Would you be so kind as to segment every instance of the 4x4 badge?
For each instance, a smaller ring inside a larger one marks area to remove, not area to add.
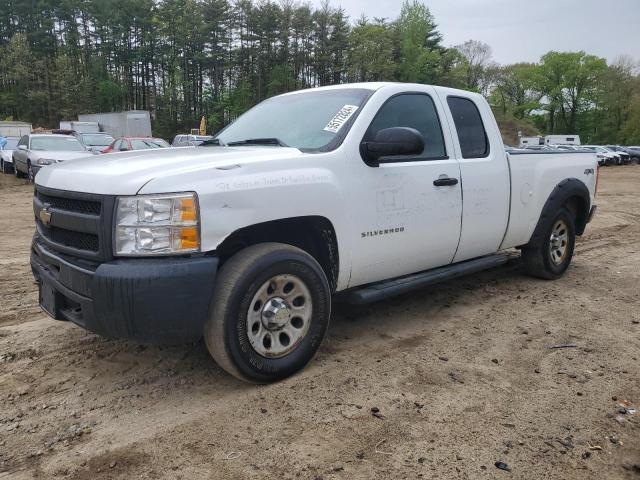
[[[52,215],[50,211],[49,213],[48,207],[49,209],[48,204],[41,209],[39,213],[39,217],[44,226],[49,226],[51,219]]]

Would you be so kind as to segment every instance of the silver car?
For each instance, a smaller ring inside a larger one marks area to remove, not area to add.
[[[74,136],[54,134],[31,134],[21,137],[13,154],[14,171],[17,178],[23,178],[28,177],[31,182],[37,173],[42,167],[56,163],[83,157],[92,156],[92,153],[85,148]]]

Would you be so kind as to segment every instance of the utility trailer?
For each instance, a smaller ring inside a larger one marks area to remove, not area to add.
[[[32,124],[26,122],[10,121],[0,121],[0,136],[7,137],[21,137],[30,134],[32,130]]]
[[[99,125],[100,131],[107,133],[116,138],[121,137],[152,137],[150,115],[148,111],[138,110],[129,111],[91,114],[82,114],[78,116],[79,122],[95,122]]]

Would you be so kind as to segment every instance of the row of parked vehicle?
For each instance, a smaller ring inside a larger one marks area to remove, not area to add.
[[[519,149],[511,148],[511,150],[559,151],[590,151],[596,153],[599,165],[603,166],[635,164],[640,164],[640,146],[631,146],[627,147],[616,145],[609,145],[605,146],[595,145],[572,145],[557,144],[553,145],[531,145],[525,146]]]
[[[195,146],[212,137],[195,135],[177,135],[172,145],[160,138],[138,137],[124,137],[116,138],[106,133],[85,133],[55,129],[52,133],[32,133],[18,137],[4,137],[0,145],[0,170],[4,173],[13,173],[19,178],[29,178],[32,182],[39,170],[45,166],[86,156],[90,153],[95,155],[139,150],[174,147]]]

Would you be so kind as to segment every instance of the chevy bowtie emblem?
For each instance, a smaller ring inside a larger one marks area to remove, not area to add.
[[[44,226],[49,226],[51,219],[52,215],[50,211],[49,212],[49,207],[50,206],[46,205],[40,210],[39,215],[39,217]]]

